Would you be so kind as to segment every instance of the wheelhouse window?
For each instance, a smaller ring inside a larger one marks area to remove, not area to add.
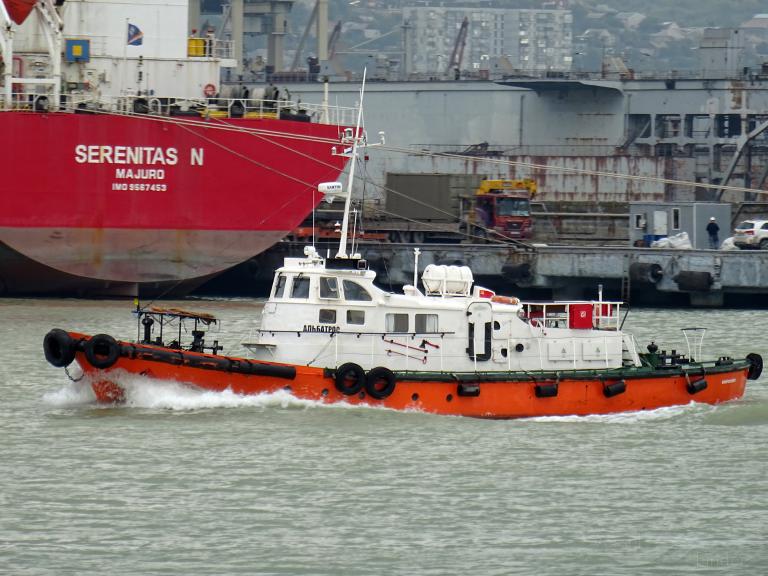
[[[336,324],[336,309],[319,309],[319,323],[328,324]]]
[[[320,283],[320,298],[327,299],[338,299],[340,295],[339,296],[339,291],[337,279],[333,277],[320,277],[319,281]]]
[[[362,310],[347,310],[346,320],[347,318],[347,324],[359,325],[363,325],[365,322],[365,312]]]
[[[371,295],[361,286],[355,282],[344,280],[343,283],[344,292],[346,300],[355,301],[372,301]]]
[[[385,332],[408,332],[409,324],[408,314],[387,313],[385,317]]]
[[[275,298],[280,298],[284,297],[285,289],[287,281],[286,275],[280,274],[277,279],[273,296]]]
[[[298,299],[306,299],[309,297],[310,277],[294,276],[291,292],[291,298]]]
[[[438,316],[435,314],[415,314],[415,333],[433,333],[438,331]]]

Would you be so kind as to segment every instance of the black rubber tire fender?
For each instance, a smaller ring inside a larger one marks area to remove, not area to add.
[[[97,334],[87,341],[85,345],[84,351],[86,358],[90,364],[99,369],[105,369],[110,367],[116,363],[120,356],[120,347],[116,340],[111,336],[106,334]]]
[[[745,357],[750,363],[747,378],[750,380],[757,380],[760,376],[762,372],[763,368],[763,361],[761,355],[754,353],[750,353]]]
[[[365,372],[360,366],[354,363],[345,363],[335,370],[335,386],[342,394],[349,395],[354,395],[361,391],[366,381]]]
[[[381,400],[390,396],[394,391],[396,384],[396,378],[393,372],[387,368],[383,367],[376,367],[369,371],[366,377],[365,384],[366,392],[373,398]],[[380,385],[383,381],[383,386]]]
[[[49,331],[44,338],[43,347],[46,360],[52,365],[59,368],[68,366],[74,360],[76,352],[76,342],[67,332],[61,329],[56,328]]]

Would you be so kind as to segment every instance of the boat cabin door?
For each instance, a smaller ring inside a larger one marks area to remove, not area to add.
[[[666,210],[656,210],[653,212],[652,233],[653,237],[664,237],[668,236],[668,214]]]
[[[487,361],[491,359],[492,351],[492,338],[493,320],[492,307],[490,302],[472,302],[467,309],[468,333],[468,342],[467,353],[470,359],[474,361]]]

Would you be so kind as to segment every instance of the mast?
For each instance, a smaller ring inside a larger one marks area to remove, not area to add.
[[[362,119],[363,101],[367,68],[364,70],[362,84],[360,92],[360,100],[357,120],[351,152],[351,163],[348,178],[344,211],[340,238],[339,249],[336,255],[337,258],[347,258],[347,246],[349,217],[352,194],[352,187],[354,176],[357,154],[358,143],[361,139],[360,134],[360,127]]]

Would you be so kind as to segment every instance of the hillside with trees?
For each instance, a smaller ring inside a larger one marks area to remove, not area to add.
[[[603,57],[619,58],[635,70],[684,70],[698,67],[697,49],[704,27],[738,27],[757,14],[768,13],[768,3],[756,0],[743,0],[728,3],[721,0],[647,0],[640,2],[632,0],[329,0],[329,31],[341,21],[341,33],[335,46],[338,56],[338,67],[355,71],[379,57],[398,59],[402,47],[401,30],[403,6],[414,6],[472,7],[479,11],[485,8],[552,8],[564,4],[573,14],[574,68],[587,71],[599,69]],[[291,63],[292,51],[298,47],[316,0],[296,0],[289,18],[285,46],[287,63]],[[768,30],[758,31],[748,36],[745,66],[759,66],[768,59]],[[246,38],[246,50],[249,54],[264,53],[266,46],[266,36]],[[306,66],[306,58],[315,52],[316,41],[312,28],[299,61],[299,66]],[[204,12],[215,13],[221,9],[221,0],[204,0]]]

